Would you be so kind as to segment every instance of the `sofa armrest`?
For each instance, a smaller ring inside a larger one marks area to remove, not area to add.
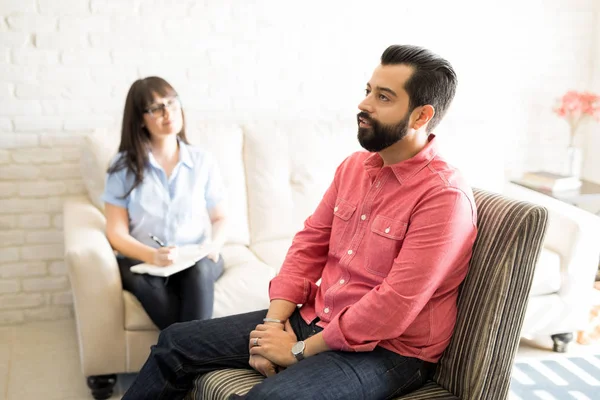
[[[121,278],[114,253],[105,235],[105,216],[86,197],[66,199],[63,206],[64,222],[65,259],[72,287],[82,369],[85,376],[125,372],[126,362],[126,350],[124,322],[124,308]]]
[[[561,258],[561,287],[559,293],[564,302],[582,305],[588,302],[591,307],[591,298],[586,298],[591,295],[600,256],[600,218],[591,213],[548,196],[520,186],[510,183],[505,186],[505,194],[512,197],[532,202],[546,207],[549,213],[547,234],[543,246],[559,254]]]

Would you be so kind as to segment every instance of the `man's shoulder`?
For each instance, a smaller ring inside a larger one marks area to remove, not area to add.
[[[473,197],[472,189],[464,175],[460,169],[452,164],[442,157],[435,157],[428,165],[426,169],[426,178],[433,189],[453,189],[463,193],[471,200]]]

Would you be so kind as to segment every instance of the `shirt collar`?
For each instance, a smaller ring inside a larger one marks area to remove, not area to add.
[[[194,164],[192,158],[187,145],[179,138],[177,138],[179,146],[179,163],[184,165],[193,170]],[[149,151],[148,156],[149,163],[156,168],[161,168],[153,155],[151,151]]]
[[[428,143],[421,151],[411,158],[389,166],[400,183],[402,183],[408,180],[430,163],[433,158],[438,154],[438,146],[434,134],[430,134],[428,138]],[[383,166],[383,160],[379,154],[380,153],[374,153],[364,161],[364,165],[365,169],[370,176],[374,178]]]

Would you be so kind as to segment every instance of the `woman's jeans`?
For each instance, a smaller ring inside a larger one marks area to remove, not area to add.
[[[214,298],[214,282],[223,274],[224,264],[222,257],[216,263],[206,257],[199,261],[193,266],[166,278],[143,274],[131,273],[130,267],[142,262],[127,258],[117,257],[121,276],[124,289],[132,293],[140,302],[152,321],[161,330],[176,322],[208,319],[212,317]]]
[[[419,388],[432,376],[434,365],[415,358],[405,357],[377,346],[372,352],[353,352],[327,351],[304,359],[253,387],[244,398],[249,400],[260,399],[274,400],[279,399],[391,399]],[[267,310],[214,319],[175,324],[161,332],[157,345],[152,346],[151,354],[132,385],[124,396],[123,400],[142,399],[182,399],[190,391],[197,376],[219,369],[230,368],[249,369],[249,333],[265,318]],[[305,324],[297,310],[289,319],[299,341],[303,340],[322,330],[315,323]]]

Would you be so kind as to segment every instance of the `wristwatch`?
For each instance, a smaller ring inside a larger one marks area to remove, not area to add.
[[[302,361],[304,358],[305,342],[303,341],[297,341],[293,346],[291,351],[297,361]]]

